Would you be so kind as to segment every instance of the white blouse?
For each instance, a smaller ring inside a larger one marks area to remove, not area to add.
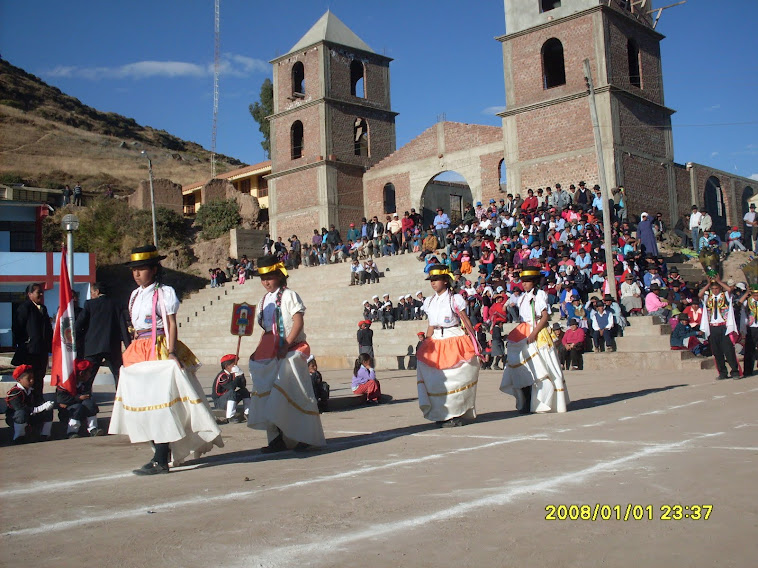
[[[451,293],[447,291],[442,294],[435,294],[429,297],[424,300],[423,309],[428,317],[428,325],[434,327],[441,327],[446,328],[458,326],[461,320],[454,311],[453,306],[460,312],[464,312],[466,306],[465,302],[461,295],[457,294],[452,294],[452,303],[451,300]]]
[[[306,308],[298,294],[287,287],[282,294],[281,305],[282,319],[284,327],[284,336],[288,336],[293,326],[293,316],[297,313],[304,313]],[[261,309],[262,315],[262,326],[266,332],[272,331],[275,318],[276,304],[276,298],[279,291],[278,288],[275,292],[268,293],[264,296]],[[306,340],[306,336],[304,330],[294,340],[295,344]]]
[[[133,327],[137,330],[147,330],[152,328],[153,299],[155,287],[155,282],[146,287],[140,287],[132,292],[129,303],[130,309],[130,314]],[[168,315],[176,314],[180,304],[175,291],[171,286],[161,285],[159,288],[163,296]],[[156,306],[156,328],[164,328],[163,317],[163,307],[159,296]]]
[[[519,303],[519,312],[520,320],[533,326],[536,325],[536,321],[540,319],[542,312],[546,310],[551,313],[548,305],[546,292],[542,290],[536,291],[532,290],[527,293],[522,294]],[[534,310],[532,310],[532,300],[534,300]]]

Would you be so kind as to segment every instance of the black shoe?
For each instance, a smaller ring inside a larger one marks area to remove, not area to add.
[[[140,468],[132,471],[136,475],[143,476],[161,474],[165,474],[169,473],[169,469],[168,465],[161,465],[154,461],[151,461]]]
[[[281,452],[288,450],[284,441],[280,433],[275,439],[270,442],[268,446],[261,448],[261,453],[266,454]]]
[[[728,378],[728,375],[725,373],[721,373],[717,376],[716,380],[724,380]]]
[[[219,425],[225,425],[229,423],[229,419],[225,418],[221,419],[217,418],[216,420],[216,424]]]
[[[302,442],[299,442],[293,449],[293,451],[300,453],[309,451],[310,447],[311,446],[307,444]]]
[[[81,438],[80,437],[80,435],[76,432],[72,432],[67,435],[68,440],[69,439]]]
[[[740,376],[738,371],[733,371],[729,373],[728,378],[735,380],[739,380],[743,377]]]
[[[443,422],[441,425],[442,428],[450,428],[457,427],[465,425],[464,424],[461,418],[456,417]]]
[[[22,445],[27,443],[27,437],[25,436],[20,436],[12,441],[13,446],[14,445]]]
[[[95,437],[104,436],[105,432],[101,429],[99,428],[95,428],[89,431],[90,438],[91,437]]]
[[[243,416],[236,416],[234,417],[229,419],[229,422],[232,423],[236,424],[245,423],[247,422],[247,418]]]
[[[50,440],[51,438],[51,436],[47,435],[41,435],[39,438],[39,442],[46,442]]]

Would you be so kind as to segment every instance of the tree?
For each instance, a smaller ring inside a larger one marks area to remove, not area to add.
[[[271,155],[270,138],[270,123],[267,117],[273,114],[273,85],[270,79],[266,78],[261,86],[259,101],[249,105],[249,111],[253,118],[259,125],[259,129],[263,136],[263,140],[260,144],[266,152],[269,159]]]

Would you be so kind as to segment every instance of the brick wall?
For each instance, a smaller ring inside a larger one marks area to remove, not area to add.
[[[312,106],[289,113],[272,121],[272,127],[276,141],[272,148],[273,168],[274,173],[317,161],[319,156],[323,157],[320,141],[321,123],[317,106]],[[291,152],[291,127],[298,119],[303,125],[303,142],[302,157],[293,160]]]
[[[327,154],[333,154],[342,161],[366,167],[370,167],[394,151],[394,119],[385,112],[368,109],[357,109],[353,107],[333,105],[330,110],[331,121],[329,126],[332,134],[332,144]],[[354,127],[357,118],[363,118],[367,122],[369,137],[369,157],[356,156],[354,152]]]
[[[528,188],[535,190],[540,187],[553,186],[557,183],[561,183],[562,187],[567,190],[570,184],[577,185],[579,181],[585,181],[590,188],[597,183],[597,162],[594,153],[589,154],[567,157],[521,166],[521,188],[508,188],[508,193],[520,193],[524,198]]]
[[[670,122],[667,114],[656,107],[646,105],[626,96],[620,96],[616,98],[617,102],[620,138],[619,143],[623,146],[663,158],[666,157],[666,131],[664,127],[669,126]]]
[[[502,128],[498,127],[486,126],[474,124],[468,124],[453,122],[444,122],[443,125],[445,137],[445,153],[447,154],[458,151],[471,149],[475,147],[495,142],[501,142],[503,137]],[[433,134],[436,140],[436,130]],[[427,155],[437,155],[434,153]]]
[[[365,185],[365,190],[366,200],[364,205],[366,213],[366,217],[372,217],[375,215],[383,220],[384,210],[383,191],[384,187],[388,182],[394,185],[396,193],[396,206],[399,211],[410,210],[411,207],[418,209],[417,204],[411,204],[410,199],[410,174],[406,172],[396,174],[371,180],[366,180]]]
[[[501,152],[484,155],[479,158],[482,187],[482,200],[485,204],[491,199],[499,200],[503,196],[500,190],[500,182],[499,165],[503,158],[502,150]]]
[[[380,108],[389,109],[390,104],[387,87],[387,79],[389,62],[385,59],[367,54],[357,54],[345,49],[335,46],[329,48],[330,74],[331,78],[328,95],[333,98],[355,102]],[[365,97],[359,97],[351,94],[351,80],[350,65],[356,59],[364,65],[364,91]]]
[[[320,90],[319,85],[322,74],[321,47],[316,46],[276,63],[274,68],[277,75],[277,90],[274,94],[278,104],[277,112],[281,112],[301,105],[309,101],[320,97]],[[293,90],[292,69],[296,62],[303,62],[305,81],[305,98],[292,98]]]
[[[520,114],[516,117],[518,137],[518,152],[520,161],[525,161],[547,156],[589,148],[594,148],[594,137],[586,98],[580,98],[560,104],[552,105]]]
[[[678,216],[685,215],[689,215],[691,211],[692,201],[690,183],[690,175],[688,170],[681,165],[675,164],[674,167],[675,180],[677,199],[677,204],[678,208],[676,213]]]
[[[627,17],[611,12],[605,12],[604,16],[607,26],[607,46],[609,57],[607,64],[607,82],[621,87],[644,97],[659,104],[663,104],[663,96],[660,54],[660,45],[657,34],[652,35],[644,29],[630,21]],[[629,38],[635,40],[639,49],[639,57],[641,76],[641,88],[632,85],[629,78],[629,65],[627,45]]]
[[[582,60],[589,58],[594,73],[595,68],[595,52],[593,48],[593,20],[591,15],[558,23],[552,26],[506,40],[510,45],[513,59],[507,63],[512,69],[514,100],[507,100],[508,107],[515,107],[547,100],[586,90]],[[566,84],[548,89],[543,89],[543,78],[541,50],[545,42],[552,38],[557,38],[563,44]]]
[[[314,211],[306,211],[301,213],[276,219],[276,237],[281,236],[284,241],[294,234],[297,235],[302,243],[310,243],[314,228],[320,228],[318,218]]]
[[[311,168],[291,173],[276,180],[276,206],[277,214],[281,215],[304,208],[318,206],[318,167]]]
[[[630,217],[637,216],[644,211],[652,215],[658,212],[664,213],[664,217],[669,216],[670,210],[666,169],[656,162],[635,156],[623,155],[622,162],[624,170],[624,185],[627,198],[627,206]]]

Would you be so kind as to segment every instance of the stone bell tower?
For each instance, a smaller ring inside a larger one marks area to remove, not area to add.
[[[375,52],[331,12],[327,11],[287,53],[273,60],[274,113],[271,117],[271,141],[272,173],[268,176],[272,235],[286,238],[293,234],[306,239],[314,228],[328,227],[333,224],[344,233],[350,222],[360,222],[364,210],[362,177],[367,169],[395,150],[395,113],[391,111],[389,58]]]
[[[627,204],[631,213],[637,214],[644,209],[674,213],[677,209],[676,176],[673,166],[672,111],[664,103],[660,42],[664,37],[654,29],[651,0],[505,0],[506,34],[497,39],[502,43],[506,92],[506,110],[502,113],[508,188],[514,192],[561,182],[564,186],[584,179],[591,186],[598,182],[596,153],[583,68],[583,59],[589,59],[595,88],[607,182],[610,188],[622,185],[627,189]]]

